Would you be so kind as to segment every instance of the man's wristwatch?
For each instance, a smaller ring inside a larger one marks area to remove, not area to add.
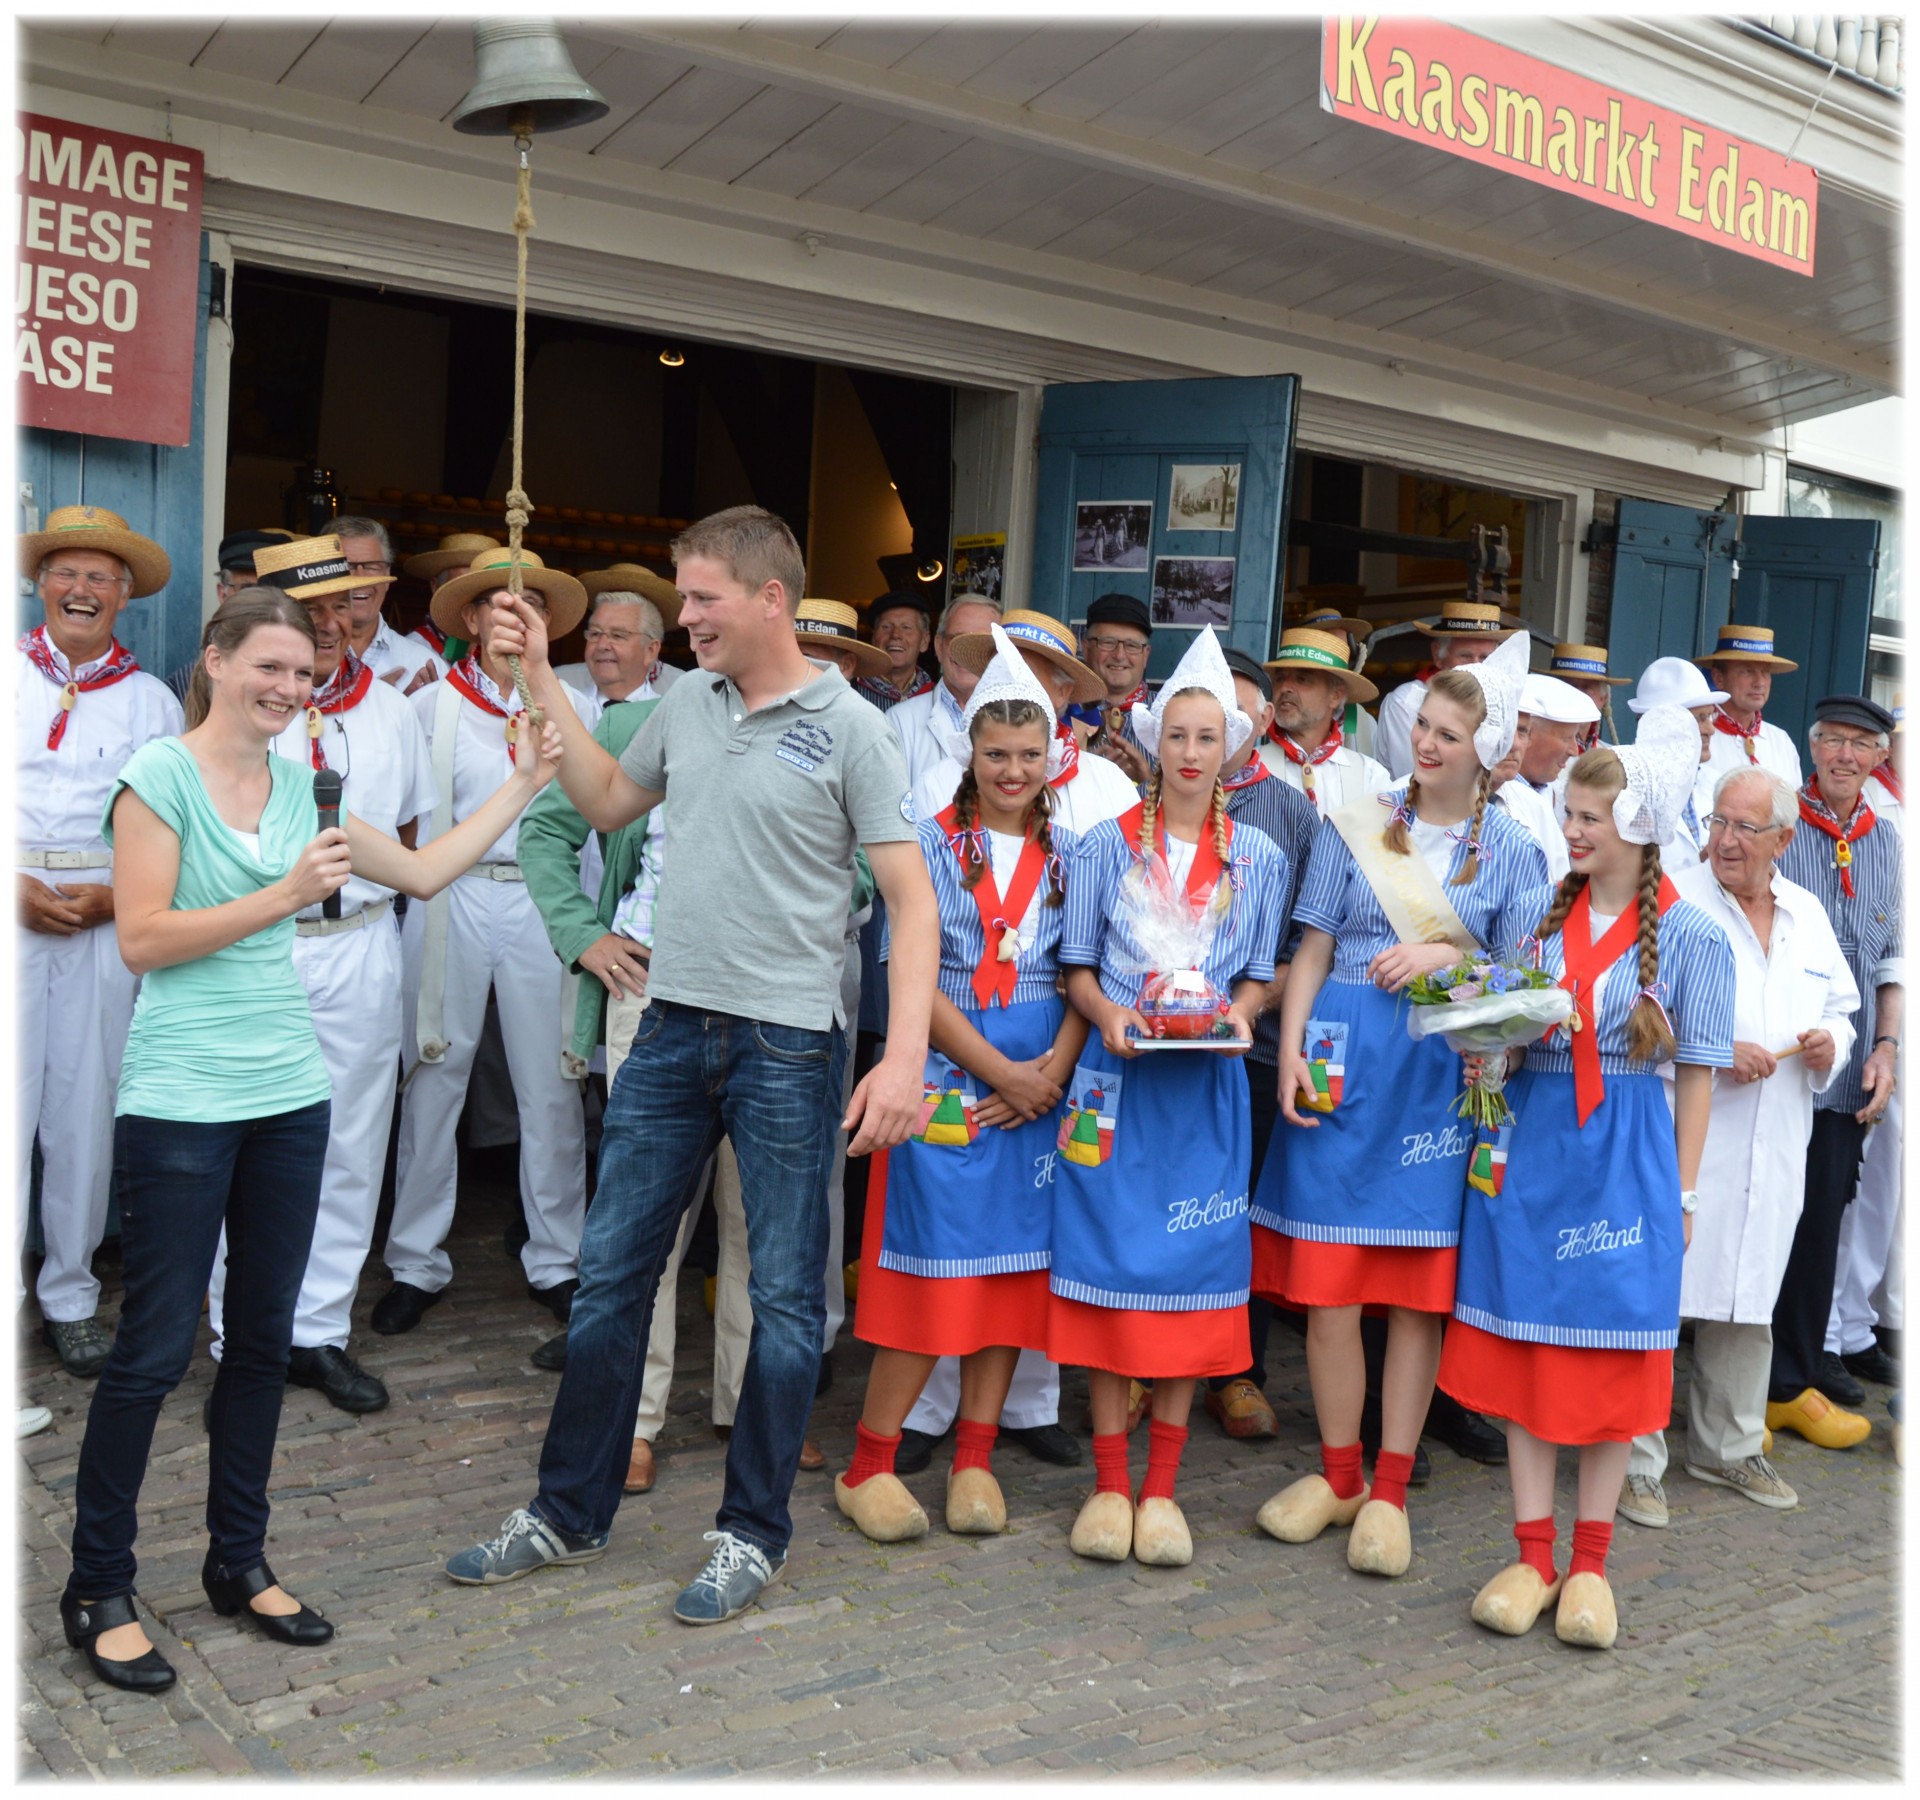
[[[1684,1215],[1691,1215],[1697,1211],[1700,1196],[1696,1190],[1689,1189],[1683,1191],[1681,1197],[1681,1209]]]
[[[1883,1034],[1874,1038],[1870,1044],[1870,1052],[1882,1044],[1892,1044],[1897,1048],[1900,1040],[1895,1036]]]

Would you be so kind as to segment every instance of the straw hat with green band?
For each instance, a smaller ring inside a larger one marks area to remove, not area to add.
[[[1720,663],[1743,663],[1761,665],[1778,672],[1791,672],[1800,665],[1775,654],[1773,629],[1749,624],[1730,623],[1719,627],[1716,646],[1712,653],[1692,659],[1704,668]]]
[[[430,613],[436,625],[450,636],[466,635],[461,613],[466,604],[508,587],[510,559],[507,549],[497,548],[474,557],[468,572],[445,582],[433,595]],[[580,623],[588,607],[587,590],[577,578],[564,572],[547,568],[536,553],[522,549],[519,556],[523,588],[539,594],[547,605],[547,631],[550,643],[566,636]]]
[[[253,553],[256,584],[282,590],[297,599],[306,600],[368,587],[385,587],[398,578],[394,576],[368,577],[353,575],[339,535],[328,535],[260,545]]]
[[[20,571],[28,579],[36,579],[42,563],[62,550],[94,550],[116,557],[126,566],[131,578],[130,599],[158,593],[168,582],[171,571],[169,556],[157,543],[133,531],[124,518],[103,508],[78,505],[51,510],[41,531],[20,536]]]
[[[613,592],[632,592],[651,602],[660,613],[665,630],[672,631],[678,624],[682,602],[680,594],[673,583],[641,565],[630,563],[617,563],[606,568],[582,573],[579,580],[590,598]]]
[[[1343,683],[1350,699],[1369,703],[1378,697],[1378,689],[1373,683],[1349,667],[1346,650],[1341,640],[1321,631],[1301,627],[1286,631],[1276,656],[1262,665],[1270,673],[1289,668],[1303,668],[1334,677]]]
[[[1077,641],[1071,629],[1055,617],[1033,611],[1016,609],[1004,614],[999,624],[1017,648],[1029,652],[1070,675],[1077,682],[1071,700],[1081,704],[1105,700],[1107,692],[1105,680],[1076,657]],[[952,638],[948,652],[966,669],[983,674],[996,652],[991,632],[972,632]]]
[[[449,570],[464,571],[471,567],[474,558],[483,552],[501,548],[501,541],[489,535],[470,532],[460,532],[442,536],[436,550],[407,557],[400,566],[408,576],[427,581]]]
[[[873,677],[884,676],[891,666],[887,653],[859,637],[859,614],[851,604],[827,599],[803,598],[799,604],[795,620],[796,637],[804,648],[819,646],[852,653],[857,661],[857,675]]]
[[[1611,676],[1608,672],[1608,652],[1607,647],[1567,642],[1554,645],[1545,673],[1570,682],[1603,682],[1609,685],[1630,685],[1629,678]]]

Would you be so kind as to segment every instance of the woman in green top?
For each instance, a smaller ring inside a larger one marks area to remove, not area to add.
[[[79,1460],[72,1575],[60,1604],[66,1635],[108,1683],[142,1692],[170,1687],[175,1673],[149,1642],[133,1610],[135,1510],[160,1406],[188,1367],[221,1229],[227,1236],[225,1348],[212,1396],[205,1588],[217,1612],[243,1614],[269,1636],[299,1645],[326,1642],[334,1628],[280,1589],[265,1561],[266,1496],[298,1291],[313,1236],[331,1097],[305,994],[292,966],[293,914],[339,890],[353,870],[414,896],[428,897],[473,863],[553,775],[561,744],[555,727],[476,814],[416,852],[344,813],[344,827],[319,831],[310,772],[267,747],[309,703],[315,635],[304,606],[284,593],[255,587],[230,597],[206,625],[182,737],[145,744],[119,773],[103,829],[115,846],[116,922],[124,961],[144,978],[125,1053],[115,1128],[114,1174],[122,1221],[125,1294],[115,1343],[94,1395]]]

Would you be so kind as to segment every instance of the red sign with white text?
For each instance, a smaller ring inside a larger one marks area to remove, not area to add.
[[[1818,185],[1815,170],[1715,129],[1452,27],[1409,18],[1360,17],[1324,20],[1320,99],[1329,112],[1811,277]]]
[[[199,272],[203,156],[184,147],[23,113],[16,123],[17,415],[22,425],[182,447],[190,441]]]

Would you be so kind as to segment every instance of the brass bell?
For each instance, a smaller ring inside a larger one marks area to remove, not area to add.
[[[453,128],[471,135],[516,136],[548,132],[598,120],[611,110],[604,98],[577,73],[556,21],[494,18],[473,24],[475,82],[453,112]]]

